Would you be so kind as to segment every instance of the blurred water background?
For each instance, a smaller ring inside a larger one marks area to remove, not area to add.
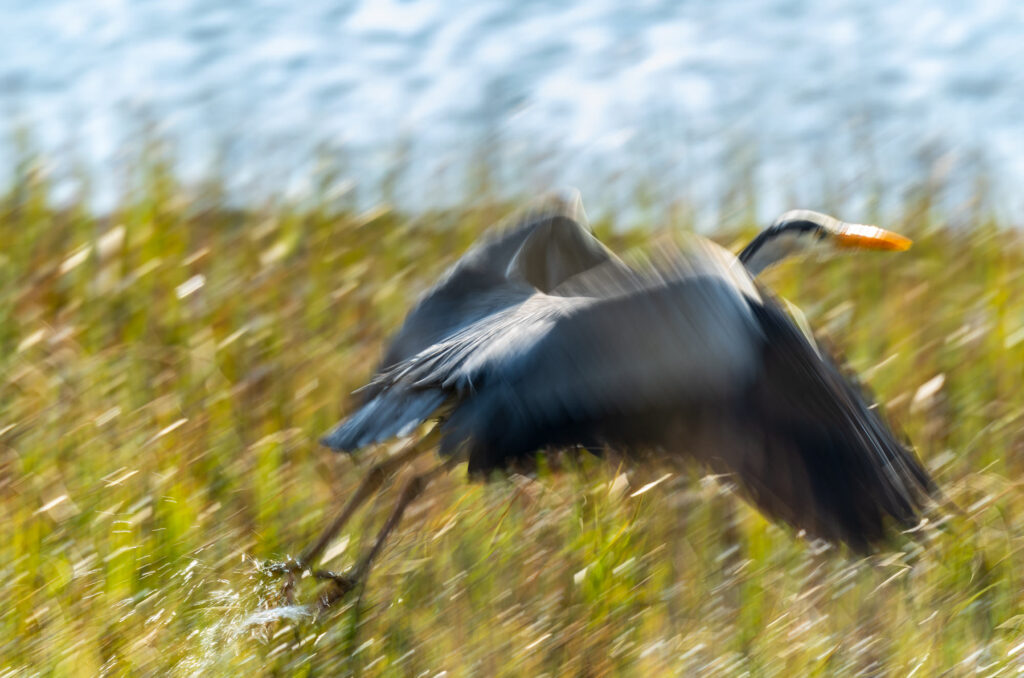
[[[893,201],[933,173],[965,195],[977,193],[974,178],[983,173],[998,204],[1019,214],[1018,186],[1024,181],[1023,68],[1024,5],[1007,0],[978,3],[794,0],[695,2],[460,2],[453,0],[178,1],[109,0],[98,2],[4,0],[0,5],[0,110],[13,129],[30,130],[35,145],[52,158],[57,197],[77,192],[75,166],[89,168],[91,200],[102,209],[115,203],[124,151],[144,124],[171,142],[179,175],[192,182],[213,171],[225,178],[236,201],[267,194],[301,196],[310,190],[316,165],[325,157],[344,158],[346,182],[357,176],[364,203],[380,198],[367,192],[387,185],[390,200],[407,207],[460,203],[480,187],[472,175],[485,159],[501,192],[516,196],[553,184],[578,185],[594,207],[635,205],[638,191],[649,204],[687,200],[705,221],[719,214],[743,171],[763,219],[792,204],[819,204],[827,198],[859,200],[882,184]],[[9,175],[15,137],[7,134],[0,151],[1,170]]]

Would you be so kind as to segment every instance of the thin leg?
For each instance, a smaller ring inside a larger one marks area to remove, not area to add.
[[[404,465],[425,452],[427,448],[413,442],[399,452],[377,463],[372,466],[355,492],[348,500],[340,512],[315,541],[295,560],[290,560],[270,566],[271,571],[287,575],[282,592],[285,598],[290,601],[294,587],[294,574],[311,567],[321,555],[329,543],[347,523],[358,508],[377,492],[386,479]]]
[[[434,478],[451,467],[452,461],[448,460],[421,474],[412,477],[405,485],[391,513],[379,532],[374,544],[353,569],[350,575],[333,577],[335,584],[321,595],[319,600],[321,609],[325,609],[342,597],[359,583],[365,581],[374,560],[382,549],[388,537],[400,521],[406,509]]]
[[[310,566],[316,561],[333,538],[346,524],[358,508],[376,492],[387,478],[411,460],[424,453],[425,447],[410,443],[406,448],[392,456],[374,464],[355,493],[351,496],[339,514],[328,526],[316,541],[307,548],[300,557],[300,561],[304,567]]]

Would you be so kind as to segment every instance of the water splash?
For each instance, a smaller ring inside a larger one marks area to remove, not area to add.
[[[257,611],[251,614],[237,625],[237,630],[239,634],[252,626],[280,621],[288,621],[297,622],[314,617],[315,609],[308,605],[290,605]]]
[[[222,579],[214,581],[205,580],[206,584],[216,584],[225,587],[206,593],[195,612],[200,616],[199,627],[191,636],[192,652],[178,665],[181,675],[200,677],[222,672],[235,673],[242,665],[256,657],[244,649],[248,642],[266,643],[270,638],[269,625],[283,622],[298,623],[312,618],[315,614],[315,607],[307,605],[289,605],[267,608],[260,607],[277,592],[277,584],[254,576],[250,581],[251,586],[239,591]],[[186,573],[192,575],[192,568],[187,568]]]

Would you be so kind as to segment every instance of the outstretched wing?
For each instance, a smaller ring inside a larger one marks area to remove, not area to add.
[[[352,450],[393,436],[406,434],[418,423],[431,415],[445,398],[437,393],[395,388],[383,398],[381,392],[387,380],[380,377],[424,351],[466,335],[466,331],[493,316],[497,327],[508,314],[537,291],[555,293],[554,288],[595,267],[626,274],[630,270],[588,230],[578,192],[548,196],[470,249],[412,309],[386,351],[373,381],[361,391],[362,407],[321,441],[334,449]]]
[[[615,255],[589,232],[578,193],[573,192],[566,195],[553,195],[539,200],[537,204],[510,220],[509,225],[499,227],[464,254],[420,300],[407,316],[401,328],[392,339],[378,369],[383,371],[487,316],[501,310],[520,297],[516,294],[509,294],[509,290],[519,291],[525,288],[547,292],[581,272],[602,264],[624,267]]]
[[[705,247],[676,256],[673,269],[659,273],[638,274],[624,267],[602,265],[577,275],[569,286],[574,295],[545,294],[522,285],[519,300],[475,322],[380,375],[374,384],[376,395],[354,417],[334,431],[325,442],[340,449],[351,449],[384,439],[419,423],[422,410],[450,397],[455,403],[444,426],[443,452],[467,448],[472,468],[490,468],[546,445],[584,443],[584,424],[629,412],[644,412],[674,398],[707,401],[723,398],[750,383],[755,373],[760,336],[744,290],[731,278],[735,273]],[[371,410],[389,413],[387,418],[363,415]]]

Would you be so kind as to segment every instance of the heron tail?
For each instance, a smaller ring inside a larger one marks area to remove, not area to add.
[[[445,399],[445,394],[436,390],[389,389],[377,395],[346,419],[341,422],[320,440],[321,444],[337,451],[353,452],[359,449],[391,438],[404,436],[409,434],[439,408]]]

